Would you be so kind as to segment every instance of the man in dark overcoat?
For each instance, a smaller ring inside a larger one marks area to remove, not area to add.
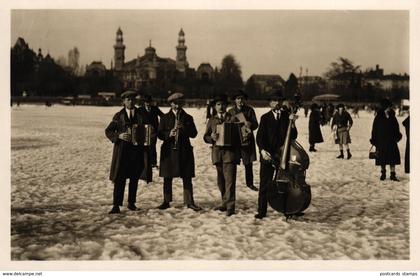
[[[174,177],[179,177],[183,179],[184,201],[184,205],[197,212],[202,209],[194,204],[193,193],[192,178],[195,177],[195,168],[193,148],[190,142],[190,138],[195,138],[197,135],[197,130],[192,116],[186,113],[182,107],[184,103],[184,94],[176,92],[167,97],[171,107],[170,111],[162,116],[158,129],[158,138],[163,141],[161,148],[160,161],[160,171],[159,175],[164,178],[163,193],[164,197],[164,201],[158,208],[162,210],[169,208],[172,200],[172,181]]]
[[[133,210],[137,210],[135,203],[139,177],[143,169],[143,154],[144,150],[141,144],[133,142],[132,136],[133,128],[136,124],[140,129],[143,125],[143,119],[138,109],[134,105],[134,100],[137,92],[127,91],[121,94],[123,100],[124,108],[115,114],[111,122],[105,130],[106,137],[114,144],[113,151],[110,173],[110,180],[114,183],[113,200],[113,207],[109,214],[120,213],[119,206],[122,206],[126,180],[129,179],[128,204],[128,209]]]
[[[216,166],[217,174],[217,183],[222,199],[222,204],[214,209],[221,211],[226,211],[227,216],[232,216],[235,212],[236,174],[238,165],[240,161],[240,154],[238,146],[220,146],[216,145],[216,141],[218,140],[220,133],[217,132],[217,126],[226,122],[235,122],[236,120],[234,116],[226,111],[227,103],[227,96],[223,94],[215,97],[213,104],[217,113],[209,119],[206,126],[206,130],[203,138],[205,142],[212,145],[212,163]]]
[[[258,199],[258,212],[255,216],[255,218],[260,219],[266,217],[267,209],[267,200],[268,184],[273,178],[275,171],[273,164],[280,164],[280,159],[279,152],[285,141],[289,120],[296,120],[296,115],[290,114],[289,109],[281,105],[284,99],[280,91],[272,92],[268,98],[269,104],[271,110],[261,116],[260,125],[257,132],[256,140],[260,153],[260,185]],[[291,139],[297,139],[297,131],[293,123],[291,131]]]
[[[157,137],[157,133],[159,122],[159,117],[163,116],[163,112],[156,106],[152,105],[152,98],[149,94],[144,94],[139,96],[139,109],[143,118],[145,125],[150,125],[152,134],[151,137],[151,144],[144,147],[144,160],[145,166],[140,178],[146,181],[147,183],[152,182],[152,168],[157,166],[157,154],[156,149]]]
[[[395,112],[392,108],[392,103],[387,99],[383,99],[381,102],[381,106],[374,119],[372,129],[370,143],[375,146],[378,153],[375,163],[376,165],[381,167],[381,173],[380,180],[385,180],[386,176],[386,165],[389,165],[391,173],[389,178],[393,181],[398,181],[400,180],[396,177],[395,166],[401,164],[400,155],[397,143],[401,140],[402,136],[399,130],[399,125],[395,116]]]
[[[321,143],[324,141],[322,135],[321,128],[320,130],[321,120],[321,116],[318,105],[314,102],[311,106],[311,112],[308,125],[309,125],[309,142],[310,146],[309,151],[312,152],[316,152],[315,145],[317,143]]]
[[[247,187],[254,191],[258,191],[258,188],[254,186],[253,173],[253,162],[257,160],[256,157],[256,148],[254,135],[253,131],[258,128],[258,124],[256,116],[254,109],[245,103],[248,97],[241,89],[233,95],[233,99],[235,103],[234,107],[233,107],[228,111],[231,115],[236,116],[242,113],[246,120],[245,125],[249,132],[247,139],[248,140],[246,145],[241,145],[240,149],[241,159],[245,167],[245,173],[246,183]]]
[[[152,104],[152,99],[151,95],[147,94],[145,94],[141,96],[140,101],[141,99],[141,104],[140,109],[142,113],[143,114],[147,124],[151,124],[153,128],[153,130],[157,132],[158,127],[159,123],[159,118],[161,118],[164,114],[160,109],[158,106]],[[156,148],[157,136],[152,137],[152,145],[148,147],[150,151],[151,163],[152,167],[157,167],[157,155]]]

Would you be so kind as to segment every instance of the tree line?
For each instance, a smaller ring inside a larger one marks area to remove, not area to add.
[[[92,75],[84,74],[84,68],[80,67],[78,61],[80,53],[76,47],[69,51],[69,59],[68,63],[62,56],[56,61],[48,55],[44,57],[28,48],[22,50],[15,47],[11,49],[11,96],[21,96],[23,91],[30,96],[76,96],[82,94],[96,96],[98,92],[105,91],[121,93],[125,89],[120,79],[110,70],[106,70],[105,75]],[[229,94],[239,89],[243,89],[252,99],[263,99],[267,91],[259,91],[258,84],[250,77],[245,84],[242,78],[241,65],[232,54],[224,56],[219,67],[215,68],[213,77],[201,79],[194,76],[182,76],[175,74],[172,79],[152,82],[141,88],[143,92],[150,93],[156,97],[165,98],[169,91],[182,90],[190,98],[199,98],[208,99],[221,92]],[[332,92],[339,94],[342,100],[351,101],[374,101],[383,96],[383,90],[373,85],[362,85],[362,74],[359,65],[355,65],[348,59],[340,57],[337,61],[332,62],[326,71],[323,78],[318,81],[308,83],[303,82],[291,73],[286,81],[279,86],[273,86],[272,90],[282,90],[285,96],[290,98],[299,95],[304,101],[309,101],[316,95]],[[391,90],[388,94],[394,100],[408,97],[408,89],[397,88]],[[339,87],[335,87],[334,91],[326,84],[326,79],[334,79],[344,75],[344,80]]]

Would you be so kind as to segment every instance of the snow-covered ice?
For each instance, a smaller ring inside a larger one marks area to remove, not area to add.
[[[170,209],[163,211],[156,209],[163,199],[162,190],[163,180],[158,177],[158,171],[154,170],[154,182],[148,185],[140,182],[137,199],[140,211],[132,212],[123,207],[121,215],[108,215],[111,206],[113,185],[108,179],[112,150],[112,145],[105,136],[103,131],[119,107],[54,106],[48,109],[43,106],[22,105],[12,109],[11,150],[11,260],[165,260],[170,259],[241,260],[360,260],[409,259],[409,176],[404,173],[403,166],[397,166],[397,174],[402,182],[379,181],[379,168],[374,166],[374,160],[368,160],[369,140],[373,114],[361,111],[351,131],[352,141],[351,148],[353,156],[352,160],[337,160],[338,148],[331,142],[329,126],[324,126],[322,130],[325,142],[317,145],[318,152],[310,153],[311,163],[307,173],[307,181],[312,187],[312,201],[304,217],[286,222],[283,216],[269,207],[268,217],[262,220],[254,220],[257,207],[257,193],[245,187],[243,166],[238,167],[237,188],[237,214],[231,217],[211,209],[221,202],[216,182],[216,171],[211,162],[209,146],[202,139],[205,126],[205,109],[186,108],[187,112],[193,115],[199,132],[198,138],[192,140],[196,161],[196,176],[193,180],[195,202],[206,210],[197,213],[183,207],[181,180],[174,180],[174,201]],[[301,114],[297,122],[299,142],[308,149],[308,119]],[[403,136],[399,146],[403,164],[406,134],[400,124],[400,130]],[[254,178],[258,187],[259,163],[254,163]],[[256,111],[258,119],[267,109],[259,107]]]

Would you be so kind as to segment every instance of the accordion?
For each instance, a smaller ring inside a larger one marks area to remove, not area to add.
[[[246,146],[250,145],[250,140],[252,133],[251,129],[246,125],[247,120],[246,119],[243,113],[242,112],[235,115],[235,116],[239,122],[237,123],[239,132],[239,141],[241,145],[242,146]]]
[[[226,123],[218,124],[216,127],[216,132],[218,135],[218,137],[215,143],[216,146],[234,146],[239,144],[240,140],[239,133],[238,124],[236,123],[224,122]]]
[[[129,127],[128,130],[131,135],[132,141],[131,141],[133,145],[138,145],[139,143],[139,137],[138,124],[133,124],[130,129]]]
[[[143,130],[143,136],[142,134],[143,139],[142,139],[144,147],[145,146],[150,146],[152,143],[152,126],[149,124],[145,124]]]
[[[132,139],[133,146],[134,145],[138,145],[140,144],[144,146],[150,146],[152,142],[152,127],[150,124],[142,125],[140,128],[138,124],[134,124],[131,129]]]

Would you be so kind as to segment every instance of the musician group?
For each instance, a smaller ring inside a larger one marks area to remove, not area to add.
[[[139,94],[133,91],[127,91],[121,94],[124,107],[116,113],[105,131],[106,136],[114,145],[109,179],[114,183],[113,207],[109,214],[120,213],[120,208],[123,204],[125,186],[128,178],[128,209],[136,212],[136,196],[139,178],[151,183],[152,167],[157,167],[156,140],[162,140],[159,167],[159,176],[163,178],[163,202],[157,207],[162,210],[169,208],[172,201],[172,178],[181,178],[183,183],[183,198],[185,206],[195,211],[203,210],[194,201],[192,180],[195,176],[195,163],[193,149],[190,140],[196,138],[198,134],[193,117],[183,109],[184,95],[178,92],[171,94],[167,100],[170,105],[169,113],[164,114],[155,106],[151,105],[151,95],[140,95],[140,105],[136,105]],[[214,209],[230,216],[235,214],[236,183],[237,167],[241,161],[245,168],[245,181],[248,188],[258,192],[258,211],[254,218],[261,219],[267,216],[268,183],[273,179],[275,171],[273,164],[280,164],[279,148],[284,144],[289,125],[291,121],[291,139],[296,139],[297,131],[293,123],[297,117],[279,90],[266,97],[270,110],[262,115],[259,125],[254,109],[246,104],[247,95],[241,90],[233,95],[234,106],[227,111],[229,100],[227,95],[218,95],[210,103],[214,110],[207,122],[203,139],[211,148],[211,159],[217,173],[217,183],[221,198],[220,203]],[[253,162],[257,160],[256,144],[260,154],[260,182],[259,189],[254,185]]]

